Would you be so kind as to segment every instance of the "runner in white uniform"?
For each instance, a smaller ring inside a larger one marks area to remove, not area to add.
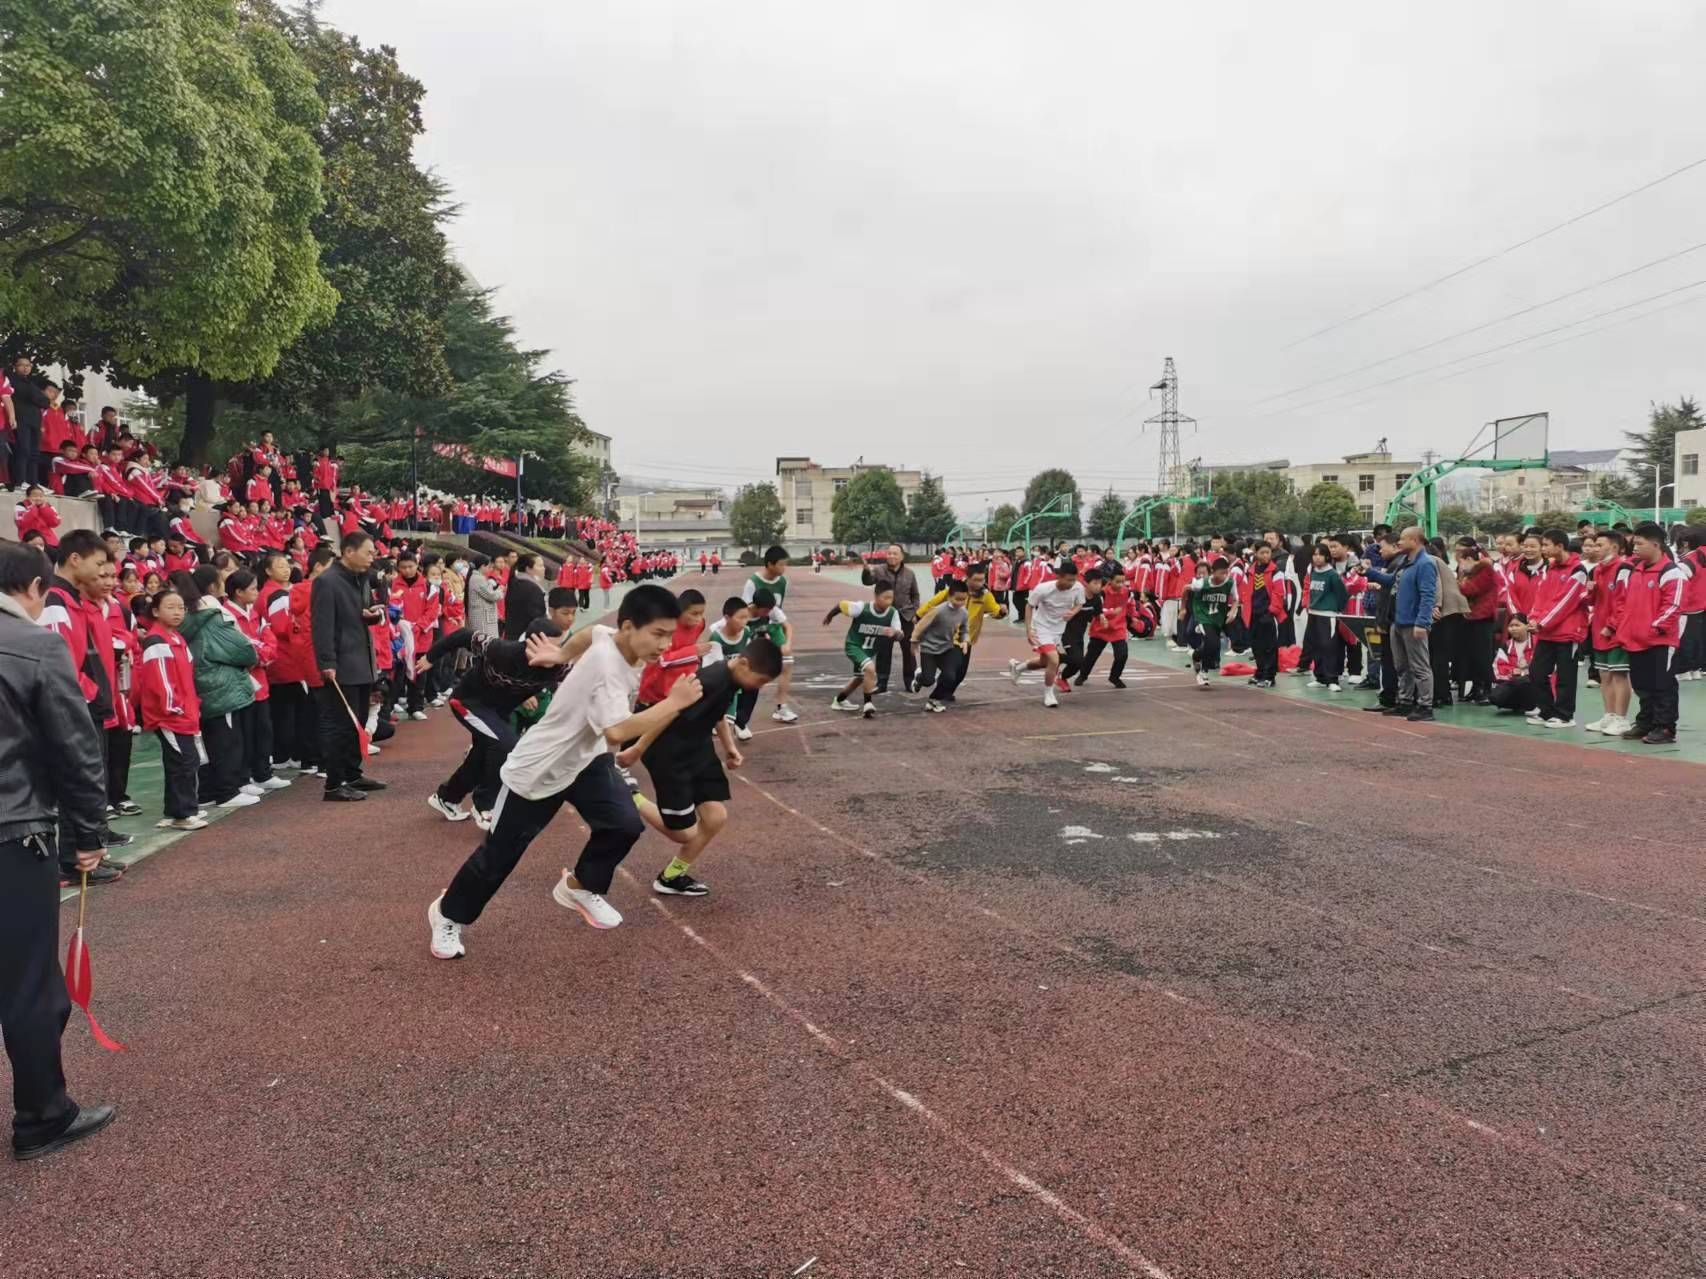
[[[1060,662],[1060,651],[1067,621],[1085,604],[1085,594],[1078,580],[1076,566],[1070,558],[1062,558],[1053,581],[1045,581],[1030,593],[1025,610],[1026,638],[1038,655],[1023,664],[1016,658],[1009,662],[1009,673],[1016,685],[1024,671],[1041,669],[1044,673],[1045,692],[1043,702],[1047,708],[1059,706],[1055,688]]]

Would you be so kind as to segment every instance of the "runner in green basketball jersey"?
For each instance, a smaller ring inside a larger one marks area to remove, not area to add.
[[[707,632],[708,638],[725,662],[744,652],[753,635],[749,630],[751,611],[745,601],[736,595],[724,600],[721,621]],[[758,699],[758,691],[741,689],[732,699],[726,714],[738,741],[750,741],[753,735],[748,725]],[[768,631],[758,633],[769,635]]]
[[[875,656],[878,641],[885,637],[897,637],[903,633],[898,612],[893,605],[894,593],[892,586],[878,585],[869,604],[843,600],[826,614],[822,624],[827,625],[839,615],[849,617],[850,625],[844,644],[844,650],[855,672],[853,679],[836,695],[831,704],[833,710],[860,713],[867,719],[874,717],[875,709],[872,700],[877,681]],[[863,707],[856,707],[845,700],[854,690],[863,687]]]
[[[1209,687],[1208,672],[1219,670],[1222,633],[1231,615],[1236,588],[1229,575],[1229,566],[1225,557],[1217,557],[1210,564],[1206,575],[1195,578],[1187,587],[1191,619],[1189,645],[1193,651],[1192,664],[1197,685],[1205,689]]]
[[[742,599],[749,605],[754,605],[759,591],[769,591],[777,614],[781,616],[788,585],[785,573],[789,553],[783,546],[774,545],[765,550],[762,571],[750,575],[742,590]],[[795,723],[799,717],[789,704],[794,659],[791,649],[791,632],[785,637],[772,631],[771,636],[780,646],[783,656],[782,674],[776,682],[778,704],[771,719],[784,723]]]

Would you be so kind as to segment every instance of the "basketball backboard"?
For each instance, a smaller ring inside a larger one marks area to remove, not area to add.
[[[1493,459],[1497,461],[1530,461],[1543,463],[1549,458],[1549,413],[1538,413],[1496,420],[1491,424],[1493,429]]]

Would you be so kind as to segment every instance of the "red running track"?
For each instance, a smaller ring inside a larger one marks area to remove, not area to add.
[[[1099,681],[1045,712],[1037,688],[977,677],[946,716],[891,697],[872,723],[828,712],[828,685],[843,677],[839,630],[815,623],[844,585],[804,575],[794,583],[803,725],[785,730],[760,716],[728,831],[704,862],[711,898],[654,902],[643,887],[670,852],[648,834],[612,894],[628,924],[597,934],[552,904],[548,891],[582,833],[561,818],[468,935],[469,958],[442,964],[427,957],[424,909],[478,835],[433,816],[422,799],[463,745],[450,720],[406,726],[373,770],[393,788],[360,808],[321,805],[307,784],[172,847],[91,901],[98,1009],[134,1052],[107,1057],[73,1023],[67,1061],[79,1096],[118,1101],[121,1121],[91,1143],[0,1180],[0,1268],[22,1276],[912,1276],[1594,1276],[1705,1275],[1706,867],[1697,767],[1364,716],[1225,686],[1205,694],[1162,667],[1121,693]],[[1019,649],[1016,630],[991,623],[973,673],[993,677]]]

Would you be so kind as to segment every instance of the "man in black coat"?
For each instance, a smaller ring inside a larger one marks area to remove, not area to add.
[[[906,565],[904,548],[897,544],[892,544],[887,548],[885,561],[874,565],[867,564],[861,573],[862,582],[869,587],[893,589],[894,606],[899,614],[902,634],[899,638],[887,637],[878,640],[876,654],[877,692],[887,692],[894,648],[898,642],[902,653],[904,686],[910,693],[916,664],[911,638],[921,601],[919,586],[914,571]]]
[[[505,595],[505,608],[503,624],[503,639],[518,640],[523,638],[532,622],[544,618],[547,610],[543,579],[543,562],[538,555],[523,552],[516,560]]]
[[[20,355],[15,362],[11,379],[16,431],[10,478],[16,490],[23,491],[33,484],[47,484],[41,465],[41,436],[43,412],[51,406],[42,385],[34,379],[32,360]]]
[[[71,1007],[58,959],[59,884],[55,832],[62,819],[73,837],[76,869],[92,870],[102,859],[106,786],[99,739],[63,640],[38,624],[53,571],[43,553],[25,545],[0,546],[0,1028],[11,1064],[14,1097],[13,1146],[17,1159],[36,1159],[97,1131],[114,1118],[111,1106],[79,1106],[66,1092],[60,1041]]]
[[[351,802],[364,800],[366,792],[385,789],[385,783],[363,777],[365,758],[355,722],[366,718],[376,676],[370,628],[383,619],[384,606],[374,603],[369,575],[376,551],[371,536],[356,530],[342,537],[340,561],[314,579],[311,597],[312,631],[316,660],[324,684],[314,691],[318,703],[321,757],[325,772],[324,801]]]

